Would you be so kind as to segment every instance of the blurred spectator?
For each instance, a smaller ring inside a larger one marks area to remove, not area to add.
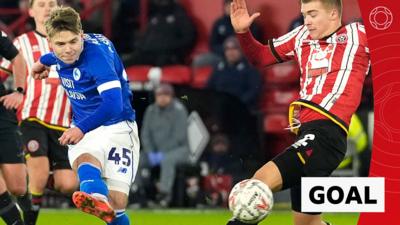
[[[240,172],[242,169],[241,161],[237,155],[233,153],[230,142],[227,135],[220,133],[219,134],[215,134],[211,140],[209,148],[202,156],[201,163],[205,168],[206,173],[204,179],[204,189],[208,205],[215,206],[219,206],[226,205],[228,195],[233,183],[237,182],[241,179]]]
[[[241,169],[241,165],[236,157],[232,151],[230,142],[227,135],[219,133],[221,134],[215,134],[210,143],[210,148],[206,151],[202,157],[202,161],[204,161],[207,165],[208,174],[227,174],[232,175],[236,173]]]
[[[224,45],[224,53],[225,59],[219,62],[210,77],[207,83],[207,88],[230,94],[238,98],[247,106],[249,110],[257,110],[257,104],[262,85],[260,73],[246,61],[241,51],[238,40],[232,36],[225,40]]]
[[[133,54],[125,63],[129,65],[136,64],[144,64],[157,66],[161,66],[175,64],[184,64],[188,53],[190,52],[194,45],[196,36],[196,31],[191,20],[181,5],[180,5],[173,0],[150,0],[149,15],[149,22],[142,36],[138,38],[135,44],[135,50]]]
[[[287,31],[291,31],[295,29],[295,28],[304,24],[304,19],[302,14],[301,14],[293,20],[289,26],[289,30]]]
[[[223,44],[225,40],[229,37],[234,35],[235,33],[232,26],[230,19],[230,4],[233,0],[223,0],[224,8],[224,14],[215,21],[212,28],[209,40],[209,46],[210,52],[208,53],[196,56],[193,62],[193,67],[198,67],[206,65],[210,65],[215,66],[220,60],[224,58],[224,51]],[[250,29],[257,40],[261,40],[262,34],[260,27],[255,23],[253,23]]]
[[[160,84],[155,91],[155,102],[146,109],[144,116],[141,132],[142,147],[147,157],[147,161],[150,168],[160,166],[160,183],[158,189],[159,193],[157,199],[161,206],[166,206],[170,203],[172,195],[172,190],[175,179],[176,165],[188,161],[189,151],[187,136],[187,120],[188,114],[185,107],[174,96],[174,91],[171,85],[167,84]]]
[[[121,53],[128,53],[133,51],[134,39],[134,34],[137,30],[139,26],[138,22],[138,18],[140,9],[140,0],[122,0],[115,3],[118,4],[117,9],[113,23],[113,41],[118,52]]]

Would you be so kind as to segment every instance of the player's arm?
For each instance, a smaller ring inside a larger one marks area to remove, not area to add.
[[[48,77],[50,69],[50,66],[53,65],[57,64],[57,59],[54,53],[48,53],[46,54],[41,56],[39,60],[34,63],[32,67],[32,74],[31,74],[34,78],[35,79],[44,79]]]
[[[76,124],[76,127],[70,128],[64,132],[62,136],[59,138],[60,144],[64,145],[69,144],[76,144],[83,138],[84,134],[99,127],[112,118],[122,113],[123,109],[122,96],[121,86],[119,81],[110,81],[112,82],[106,83],[102,87],[101,85],[97,88],[100,94],[102,101],[98,108],[90,115],[85,118],[81,121]]]
[[[25,60],[22,54],[20,52],[14,60],[12,65],[12,69],[14,76],[14,87],[18,88],[19,87],[24,88],[26,79],[27,68]]]
[[[123,107],[122,94],[120,81],[111,81],[101,85],[97,88],[99,92],[102,99],[102,102],[92,115],[88,116],[77,124],[76,125],[84,134],[102,125],[107,121],[116,116],[122,113]]]
[[[250,16],[248,12],[245,0],[234,0],[231,4],[231,12],[230,16],[232,25],[236,33],[240,43],[243,52],[246,56],[249,61],[256,67],[261,68],[279,62],[276,57],[271,50],[269,46],[265,46],[256,40],[253,36],[250,31],[250,27],[253,22],[261,13],[255,13]]]
[[[0,55],[8,60],[12,61],[18,54],[18,51],[11,41],[4,32],[0,31]]]
[[[14,77],[14,92],[11,93],[7,95],[1,97],[0,100],[3,104],[6,109],[17,109],[21,103],[22,103],[25,92],[25,87],[26,65],[25,61],[21,53],[19,53],[12,61],[12,73],[11,73]]]
[[[300,36],[304,34],[307,30],[305,26],[300,26],[286,34],[276,39],[268,40],[268,44],[264,45],[257,41],[249,31],[244,33],[238,33],[237,36],[243,51],[246,56],[251,63],[259,68],[262,68],[266,66],[291,60],[295,58],[296,39]]]
[[[114,53],[107,50],[102,50],[101,48],[93,50],[90,55],[90,59],[87,65],[87,71],[93,78],[97,87],[97,90],[102,100],[101,103],[95,111],[90,115],[77,123],[76,125],[84,134],[102,125],[107,121],[122,113],[123,108],[122,91],[121,83],[117,75],[114,64]]]
[[[14,63],[20,62],[20,60],[15,59],[21,57],[23,56],[18,52],[18,51],[16,47],[13,44],[10,39],[8,39],[4,32],[1,32],[0,39],[0,55]],[[9,95],[3,96],[0,98],[0,102],[2,102],[5,108],[9,109],[16,108],[17,108],[22,99],[23,96],[20,96],[20,101],[15,101],[19,99],[17,99],[13,98],[16,96],[13,95],[18,95],[20,94],[13,94],[12,98],[9,97]],[[20,79],[14,79],[16,80],[16,84],[21,85],[21,83]]]

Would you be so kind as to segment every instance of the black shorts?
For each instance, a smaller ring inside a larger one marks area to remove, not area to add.
[[[62,131],[55,130],[33,121],[24,120],[20,125],[20,127],[22,134],[22,139],[26,156],[29,157],[47,156],[49,158],[50,166],[50,170],[63,169],[71,169],[68,158],[68,150],[67,146],[63,146],[59,144],[58,138],[62,135]]]
[[[14,112],[10,110],[6,110],[2,104],[0,104],[0,160],[0,164],[7,164],[24,163],[24,157],[22,145],[20,132],[17,123],[16,117]]]
[[[274,158],[273,160],[279,169],[282,176],[283,182],[282,190],[289,188],[291,188],[291,194],[292,208],[294,211],[301,212],[301,188],[300,190],[301,177],[327,177],[336,169],[343,159],[345,155],[347,146],[347,136],[344,130],[329,120],[316,120],[301,125],[298,135],[294,144],[289,147],[282,153]],[[319,214],[317,213],[309,213],[312,214]]]

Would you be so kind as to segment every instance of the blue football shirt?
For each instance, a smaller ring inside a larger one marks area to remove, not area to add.
[[[96,109],[101,105],[102,101],[101,92],[116,88],[121,89],[123,109],[123,112],[108,119],[100,125],[111,125],[126,120],[135,121],[135,112],[131,106],[132,96],[132,92],[130,91],[126,73],[123,65],[112,43],[104,36],[100,34],[84,34],[84,45],[83,50],[78,60],[72,64],[66,64],[56,57],[54,53],[49,53],[41,57],[40,61],[45,65],[51,65],[55,64],[62,84],[71,103],[73,115],[73,123],[78,124],[87,117],[93,115]],[[113,108],[113,105],[108,106]]]

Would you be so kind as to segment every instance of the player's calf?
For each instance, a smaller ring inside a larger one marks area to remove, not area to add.
[[[105,183],[102,179],[101,172],[101,170],[94,165],[89,163],[83,163],[78,167],[77,172],[79,177],[80,183],[80,191],[90,194],[96,193],[97,195],[101,195],[105,198],[107,198],[109,192],[107,187]]]

